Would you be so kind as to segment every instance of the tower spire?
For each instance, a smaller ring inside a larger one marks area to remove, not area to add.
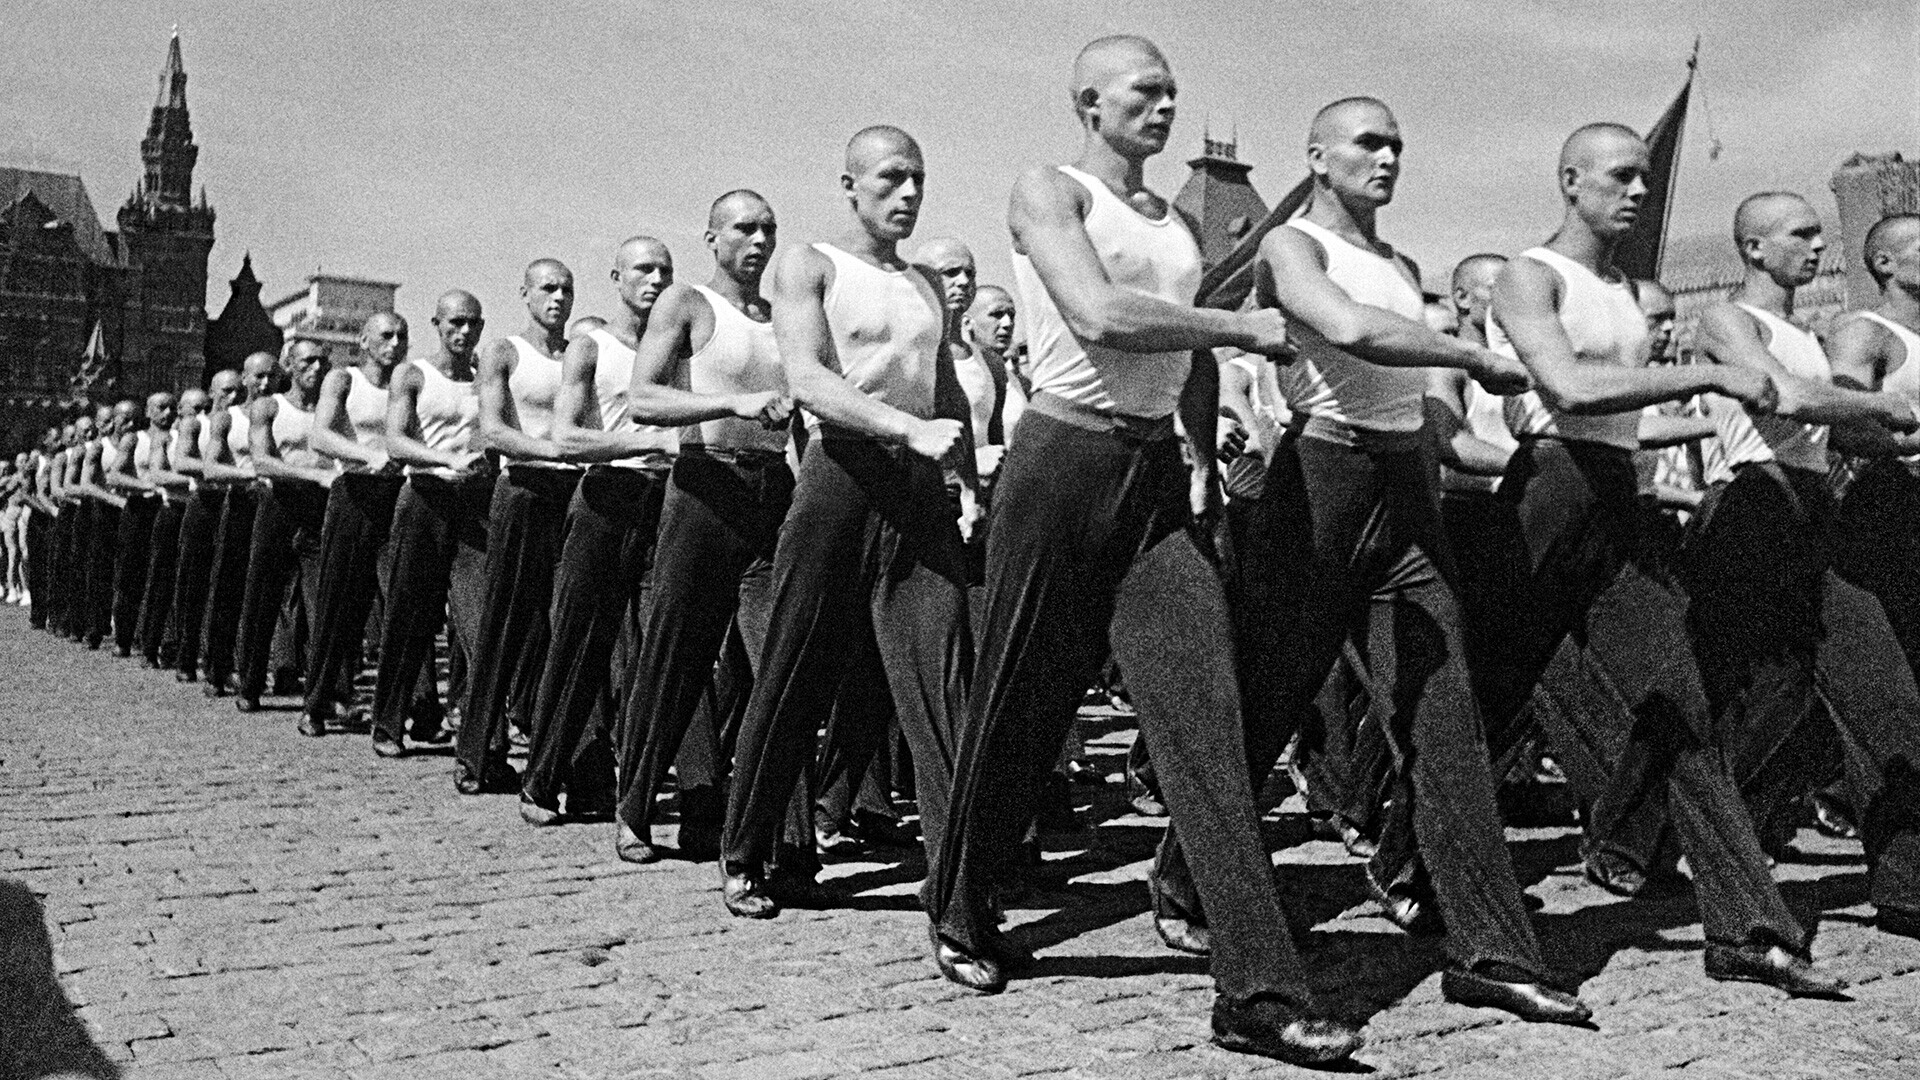
[[[159,90],[152,110],[146,135],[141,144],[144,172],[140,199],[152,206],[186,210],[192,203],[192,174],[197,158],[186,95],[187,75],[184,69],[180,39],[176,28],[169,40],[167,56],[159,80]]]

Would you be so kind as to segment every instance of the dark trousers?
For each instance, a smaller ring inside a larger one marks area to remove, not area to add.
[[[763,653],[770,613],[775,548],[794,493],[794,476],[783,462],[735,463],[690,451],[676,461],[660,507],[651,592],[629,685],[619,748],[620,779],[618,809],[620,820],[645,839],[656,799],[681,748],[700,701],[712,686],[731,623],[736,625],[747,657],[756,662]],[[715,754],[714,776],[704,778],[713,784],[724,771],[724,754]],[[691,777],[681,775],[682,787],[691,786]]]
[[[716,792],[727,782],[742,720],[751,689],[758,653],[747,648],[737,617],[729,625],[708,685],[701,691],[674,764],[677,784],[681,793],[696,788]],[[635,710],[624,708],[615,732],[616,747],[627,747],[627,719]],[[628,698],[639,679],[632,664],[625,668]],[[641,722],[652,722],[651,717],[643,717]]]
[[[226,485],[202,483],[189,494],[181,521],[179,547],[175,573],[170,636],[176,641],[175,667],[189,678],[198,674],[203,625],[211,587],[219,527],[229,489]]]
[[[943,937],[970,951],[985,952],[995,932],[989,894],[1001,868],[1034,817],[1038,788],[1057,760],[1078,703],[1111,651],[1124,671],[1174,822],[1194,848],[1194,878],[1208,910],[1213,939],[1212,969],[1221,993],[1237,998],[1269,992],[1303,1005],[1310,1000],[1260,836],[1248,775],[1232,637],[1221,582],[1189,532],[1188,471],[1170,431],[1148,440],[1084,427],[1030,409],[1013,435],[996,491],[986,570],[987,596],[977,679],[961,738],[951,816],[926,889],[927,910]]]
[[[928,865],[937,865],[945,824],[957,725],[965,707],[972,647],[967,618],[964,550],[938,465],[900,449],[865,440],[825,438],[812,443],[799,472],[791,506],[774,554],[771,607],[763,650],[737,745],[722,851],[724,861],[752,874],[773,856],[783,821],[809,800],[799,785],[813,763],[818,726],[827,717],[850,659],[874,636],[903,730],[912,747]]]
[[[554,809],[565,791],[570,812],[611,810],[616,800],[612,727],[614,649],[634,608],[644,609],[642,588],[651,567],[667,481],[663,472],[602,465],[591,467],[578,482],[568,509],[553,586],[549,643],[533,709],[534,724],[522,789],[526,800]],[[628,679],[628,703],[645,693],[645,676]],[[650,635],[642,628],[638,647],[643,651]]]
[[[258,492],[252,485],[234,485],[228,490],[217,529],[214,558],[203,624],[201,644],[203,676],[210,687],[226,688],[234,669],[240,618],[244,609],[247,574],[252,547],[252,527],[257,514]]]
[[[392,520],[393,552],[386,580],[381,649],[374,690],[373,723],[375,734],[398,742],[404,734],[410,708],[418,698],[422,677],[431,678],[435,636],[443,623],[450,623],[449,644],[454,650],[466,652],[477,634],[486,559],[486,515],[494,480],[490,471],[456,480],[421,474],[410,475],[397,498]],[[471,670],[470,657],[460,665]]]
[[[461,773],[472,778],[500,777],[508,767],[509,725],[516,712],[525,720],[547,651],[553,583],[567,509],[581,476],[580,471],[510,464],[495,481],[489,506],[484,591],[469,680],[470,690],[455,748]]]
[[[1740,467],[1733,481],[1712,493],[1684,552],[1682,563],[1695,651],[1729,768],[1764,836],[1773,822],[1791,828],[1798,799],[1827,782],[1845,777],[1848,797],[1861,814],[1873,901],[1880,905],[1920,911],[1920,706],[1920,691],[1878,599],[1833,573],[1836,511],[1826,474],[1754,463]],[[1640,796],[1641,812],[1628,805],[1605,820],[1626,821],[1622,836],[1594,839],[1651,866],[1666,818],[1664,800]],[[1628,800],[1651,787],[1623,770],[1610,790]]]
[[[321,539],[328,502],[328,489],[320,484],[294,479],[277,479],[257,486],[256,507],[236,651],[236,691],[243,698],[256,699],[266,692],[275,628],[292,587],[303,591],[301,609],[312,613],[318,605]]]
[[[80,580],[73,556],[74,540],[85,507],[80,500],[68,499],[60,503],[61,513],[54,523],[48,588],[49,602],[48,621],[50,630],[62,636],[72,637],[72,597]]]
[[[66,636],[76,641],[84,640],[88,623],[87,592],[87,563],[91,540],[95,501],[89,498],[79,497],[70,501],[65,508],[66,534],[63,546],[63,577],[61,609],[62,620],[61,629]]]
[[[141,599],[144,594],[153,523],[160,507],[160,496],[152,493],[136,493],[128,495],[126,504],[120,511],[114,555],[112,616],[114,645],[120,653],[130,655],[137,640]]]
[[[31,600],[29,610],[30,624],[33,629],[47,629],[50,620],[53,600],[50,589],[50,571],[57,559],[53,548],[58,519],[36,507],[28,520],[28,547],[30,554],[28,565],[28,586]]]
[[[1839,513],[1836,562],[1840,575],[1878,598],[1915,675],[1920,678],[1920,480],[1901,460],[1876,460],[1864,468],[1849,487]]]
[[[148,559],[139,609],[137,637],[139,650],[149,664],[156,667],[171,666],[178,639],[169,645],[167,637],[172,611],[180,533],[184,510],[182,496],[174,495],[163,500],[156,511],[149,536]]]
[[[1632,803],[1605,800],[1616,773],[1641,769],[1647,784],[1665,792],[1668,810],[1690,864],[1707,940],[1733,944],[1769,939],[1792,949],[1804,949],[1807,935],[1787,909],[1770,874],[1751,820],[1715,743],[1708,699],[1688,634],[1685,598],[1641,569],[1637,484],[1630,451],[1589,443],[1545,439],[1524,441],[1510,462],[1501,493],[1517,504],[1530,579],[1501,609],[1510,631],[1507,663],[1491,675],[1511,680],[1502,700],[1524,701],[1533,687],[1532,704],[1578,797],[1598,812]],[[1591,823],[1595,834],[1608,835],[1618,824],[1604,815]]]
[[[1299,748],[1308,761],[1324,747],[1335,747],[1351,782],[1370,760],[1391,766],[1380,788],[1357,787],[1373,799],[1389,798],[1408,829],[1385,830],[1420,845],[1456,961],[1469,968],[1496,962],[1541,975],[1546,971],[1504,844],[1477,699],[1469,680],[1463,624],[1430,466],[1419,448],[1400,441],[1348,447],[1314,437],[1289,437],[1275,453],[1262,501],[1286,521],[1269,535],[1300,547],[1259,544],[1238,554],[1243,570],[1251,557],[1267,580],[1232,589],[1234,623],[1245,690],[1249,763],[1256,783],[1266,778],[1302,716],[1344,727],[1304,730]],[[1364,694],[1364,706],[1305,710],[1344,657],[1347,684]],[[1383,886],[1393,881],[1411,853],[1395,844],[1378,855],[1369,870]],[[1167,857],[1163,882],[1179,883],[1178,862]]]
[[[111,637],[114,608],[114,575],[116,564],[119,524],[122,514],[120,507],[98,499],[92,499],[87,540],[86,561],[85,640],[90,647],[97,647]]]
[[[350,687],[364,660],[366,630],[378,590],[378,570],[382,550],[390,534],[394,509],[403,479],[399,475],[346,472],[336,476],[330,486],[321,533],[318,561],[318,588],[306,677],[304,711],[309,717],[325,718],[344,703],[342,687]]]

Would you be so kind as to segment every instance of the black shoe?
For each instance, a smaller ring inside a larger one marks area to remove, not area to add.
[[[1106,776],[1088,760],[1081,758],[1072,758],[1060,770],[1072,784],[1097,787],[1105,786],[1107,782]]]
[[[623,822],[617,827],[615,849],[617,857],[622,861],[638,864],[645,864],[657,861],[660,857],[656,849],[647,841],[642,839],[630,826]]]
[[[897,820],[864,808],[854,808],[845,833],[857,842],[865,845],[901,849],[919,847],[919,840],[913,831]]]
[[[679,816],[683,825],[690,821],[721,825],[725,818],[725,798],[720,790],[710,784],[680,789],[676,796]]]
[[[244,694],[238,694],[235,699],[235,707],[238,712],[250,714],[259,710],[260,706],[258,698]]]
[[[307,713],[303,713],[296,729],[300,735],[311,737],[320,737],[326,734],[325,721],[321,718]]]
[[[520,815],[523,821],[535,827],[549,827],[561,824],[564,819],[559,810],[541,805],[531,799],[523,793],[520,799]]]
[[[291,670],[282,670],[275,673],[272,682],[270,693],[276,696],[299,696],[304,692],[303,679],[299,673]]]
[[[1860,831],[1849,808],[1833,797],[1822,791],[1810,793],[1809,801],[1813,807],[1815,828],[1825,835],[1833,838],[1853,840],[1860,838]]]
[[[1445,1000],[1463,1005],[1501,1009],[1529,1022],[1586,1025],[1591,1023],[1591,1010],[1575,996],[1538,982],[1509,982],[1463,970],[1448,970],[1443,973],[1442,989]]]
[[[1920,910],[1884,905],[1877,908],[1875,926],[1884,933],[1906,937],[1920,939]]]
[[[997,993],[1005,989],[1006,978],[997,961],[989,956],[973,956],[940,936],[936,925],[928,924],[929,939],[936,965],[943,976],[950,981],[969,989],[985,993]]]
[[[1225,1050],[1267,1057],[1302,1066],[1327,1065],[1348,1059],[1363,1046],[1364,1040],[1359,1027],[1339,1020],[1311,1016],[1284,1002],[1264,996],[1241,1002],[1217,995],[1212,1011],[1213,1042]]]
[[[1381,909],[1383,916],[1407,933],[1416,936],[1437,936],[1445,932],[1444,924],[1438,912],[1437,903],[1430,887],[1423,882],[1397,882],[1383,888],[1376,880],[1371,866],[1367,866],[1364,878],[1370,895]]]
[[[1045,775],[1037,800],[1038,804],[1036,813],[1039,828],[1045,832],[1079,832],[1084,826],[1075,807],[1068,778],[1057,772],[1050,772]]]
[[[1639,896],[1646,889],[1648,880],[1646,873],[1618,853],[1604,850],[1596,850],[1588,853],[1583,861],[1583,872],[1588,881],[1615,895],[1628,898]]]
[[[759,919],[768,919],[779,915],[779,905],[768,893],[762,881],[750,874],[732,872],[723,859],[721,865],[723,880],[722,887],[723,901],[728,911],[736,917]]]
[[[1148,880],[1153,922],[1157,935],[1168,948],[1193,955],[1207,956],[1211,954],[1210,931],[1203,919],[1181,910],[1166,897],[1157,878],[1150,871]]]
[[[835,858],[854,856],[860,847],[859,842],[846,831],[842,830],[830,817],[816,812],[814,829],[816,849],[821,856]]]
[[[457,792],[466,795],[495,794],[518,794],[522,788],[518,773],[508,764],[500,762],[488,766],[483,776],[474,776],[463,763],[457,770],[455,784]]]
[[[442,746],[453,742],[455,732],[436,722],[430,725],[416,724],[409,727],[408,738],[414,743],[427,746]]]
[[[1844,992],[1847,982],[1817,970],[1810,961],[1780,946],[1757,943],[1739,946],[1708,942],[1705,951],[1705,970],[1709,978],[1721,981],[1749,981],[1773,986],[1794,997],[1806,997],[1836,1000],[1851,1000]]]
[[[376,732],[372,738],[372,746],[374,754],[378,757],[392,759],[404,756],[406,752],[405,748],[401,740],[385,734]]]
[[[228,696],[232,693],[232,689],[226,680],[214,680],[210,678],[203,689],[203,694],[208,698],[215,698]]]
[[[1134,772],[1129,771],[1127,775],[1127,791],[1130,804],[1137,813],[1147,817],[1167,817],[1167,809],[1157,793]]]

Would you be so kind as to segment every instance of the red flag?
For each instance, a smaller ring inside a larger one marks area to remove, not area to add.
[[[1636,225],[1615,249],[1614,265],[1633,279],[1658,279],[1671,211],[1673,186],[1678,167],[1682,136],[1697,64],[1698,44],[1696,39],[1694,56],[1688,61],[1688,77],[1674,100],[1646,136],[1652,164],[1646,179],[1648,190]]]
[[[1242,238],[1223,260],[1203,277],[1195,306],[1223,309],[1237,308],[1252,289],[1253,281],[1252,267],[1261,242],[1265,235],[1294,216],[1310,197],[1313,187],[1313,178],[1309,174],[1291,188],[1262,220]]]

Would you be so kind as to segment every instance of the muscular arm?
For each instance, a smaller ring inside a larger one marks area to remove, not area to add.
[[[1430,373],[1423,405],[1426,431],[1437,460],[1442,464],[1459,471],[1479,476],[1501,476],[1512,453],[1473,434],[1468,423],[1465,401],[1465,374],[1457,369],[1437,368]]]
[[[169,469],[189,479],[198,479],[204,475],[204,463],[199,454],[198,442],[201,426],[209,421],[205,416],[183,416],[178,422],[181,436],[180,440],[181,452],[177,455],[169,454]]]
[[[511,397],[509,382],[517,357],[513,343],[501,338],[483,350],[476,372],[479,402],[478,432],[482,445],[516,459],[554,461],[560,458],[560,449],[552,439],[537,439],[524,433],[507,420],[507,415]]]
[[[1558,316],[1562,284],[1554,270],[1530,258],[1513,258],[1501,272],[1493,291],[1491,315],[1507,334],[1546,405],[1557,411],[1578,415],[1612,414],[1639,410],[1648,405],[1684,399],[1703,392],[1731,393],[1732,389],[1711,365],[1688,365],[1654,368],[1580,364]]]
[[[139,475],[137,458],[138,436],[136,432],[128,432],[119,438],[117,446],[119,453],[117,464],[112,470],[102,470],[102,480],[107,489],[117,492],[140,493],[154,491],[157,486]]]
[[[584,334],[569,344],[562,363],[561,380],[556,399],[552,438],[566,460],[585,463],[611,461],[656,450],[643,435],[632,431],[607,431],[602,428],[596,381],[599,345],[590,335]]]
[[[1899,397],[1876,391],[1865,391],[1792,375],[1770,351],[1760,323],[1750,314],[1733,303],[1718,303],[1700,318],[1695,347],[1717,364],[1748,368],[1769,377],[1779,389],[1780,399],[1775,414],[1814,424],[1873,424],[1892,429],[1912,430],[1917,424],[1912,411]]]
[[[421,440],[418,418],[418,396],[424,384],[424,376],[416,365],[408,364],[396,370],[390,383],[385,426],[386,449],[391,460],[407,465],[426,468],[440,468],[464,471],[470,470],[481,457],[477,452],[458,454],[434,449]]]
[[[104,472],[101,463],[103,444],[95,442],[88,446],[82,459],[79,480],[76,486],[81,494],[103,501],[115,506],[125,506],[125,499],[106,486]]]
[[[306,480],[326,487],[335,475],[331,470],[296,465],[284,460],[272,428],[280,406],[278,398],[269,396],[255,401],[249,407],[249,452],[259,475],[270,480],[281,479]]]
[[[1640,416],[1637,434],[1640,448],[1652,450],[1681,445],[1712,437],[1716,431],[1710,416],[1679,416],[1645,413]]]
[[[211,460],[203,460],[201,468],[203,476],[210,480],[246,481],[252,479],[254,474],[250,468],[240,466],[235,460],[228,443],[232,422],[231,413],[223,409],[211,415],[205,422],[209,424],[209,439],[213,454]]]
[[[1175,304],[1112,283],[1087,234],[1084,221],[1088,194],[1080,184],[1050,166],[1029,170],[1015,182],[1007,216],[1015,250],[1028,256],[1067,325],[1079,340],[1133,353],[1155,353],[1201,349],[1230,345],[1252,351],[1275,351],[1284,339],[1284,329],[1275,323],[1264,324],[1245,314]]]
[[[345,411],[352,380],[346,368],[331,369],[324,378],[315,408],[309,439],[310,447],[349,466],[376,472],[386,469],[389,459],[383,449],[361,446],[355,437]]]
[[[629,394],[629,416],[637,422],[659,426],[682,426],[723,418],[763,419],[762,412],[782,402],[789,413],[792,401],[771,393],[731,395],[703,394],[679,387],[682,364],[712,336],[714,314],[707,299],[691,287],[673,284],[658,297],[638,347]]]
[[[1893,333],[1873,320],[1856,317],[1839,322],[1830,336],[1827,347],[1835,384],[1860,391],[1880,391],[1887,373],[1902,363],[1920,362],[1920,357],[1904,357],[1904,348]],[[1835,449],[1853,456],[1875,458],[1920,453],[1920,435],[1898,435],[1879,425],[1848,425],[1836,425],[1829,435]]]

